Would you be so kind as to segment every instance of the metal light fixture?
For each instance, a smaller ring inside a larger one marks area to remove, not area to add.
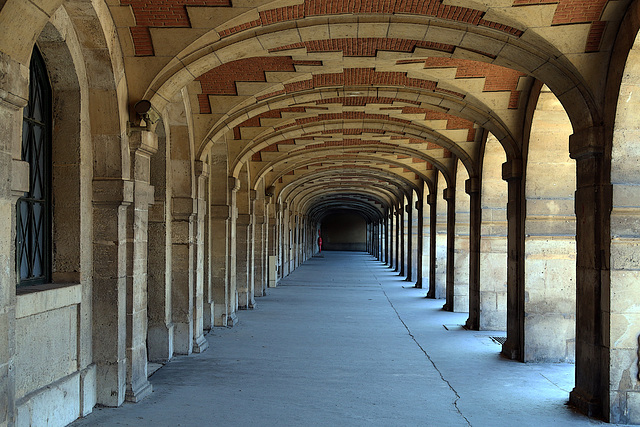
[[[137,102],[134,106],[134,110],[136,114],[141,119],[138,123],[127,121],[127,134],[130,135],[135,131],[154,131],[155,127],[154,125],[159,121],[161,117],[159,112],[153,107],[150,101],[144,99]],[[141,125],[143,121],[145,125]]]

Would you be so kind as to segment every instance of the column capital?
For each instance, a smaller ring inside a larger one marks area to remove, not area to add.
[[[209,176],[210,170],[208,163],[202,161],[196,160],[194,165],[195,173],[196,177],[201,177],[206,178]]]
[[[523,173],[522,168],[522,159],[512,159],[502,164],[502,180],[508,181],[521,178]]]
[[[231,176],[229,177],[228,178],[228,185],[229,191],[236,192],[240,189],[240,180],[235,177]]]
[[[480,191],[480,181],[478,177],[471,177],[465,181],[465,192],[468,194],[479,193]]]
[[[429,194],[427,197],[427,202],[429,205],[433,205],[437,203],[437,194]]]
[[[129,145],[129,149],[131,153],[139,153],[149,157],[157,153],[158,147],[158,137],[155,132],[147,131],[133,132],[128,138]]]
[[[577,160],[581,158],[602,155],[604,152],[604,143],[605,139],[604,134],[604,127],[601,126],[597,127],[591,127],[580,130],[569,136],[569,150],[571,158]]]
[[[449,187],[443,190],[443,198],[448,201],[451,200],[453,200],[455,197],[455,187]]]

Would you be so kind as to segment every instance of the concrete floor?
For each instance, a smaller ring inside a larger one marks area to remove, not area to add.
[[[499,357],[500,346],[490,338],[505,333],[468,331],[461,328],[467,317],[466,313],[442,312],[443,300],[424,299],[425,291],[416,288],[366,253],[326,252],[309,260],[258,301],[258,309],[239,313],[240,324],[232,328],[217,328],[207,335],[210,345],[206,353],[175,358],[151,377],[155,393],[138,404],[126,404],[119,408],[95,408],[91,415],[72,424],[76,426],[402,426],[542,426],[607,425],[572,412],[565,404],[573,384],[573,366],[566,364],[522,364]]]

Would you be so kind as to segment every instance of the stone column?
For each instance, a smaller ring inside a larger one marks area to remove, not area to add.
[[[455,197],[456,189],[454,185],[445,189],[443,193],[443,198],[446,202],[447,206],[446,233],[446,276],[446,301],[443,307],[444,310],[449,311],[454,311],[455,306],[455,267],[455,223],[456,219],[455,210]]]
[[[235,308],[232,303],[232,298],[230,294],[229,269],[231,232],[230,228],[231,216],[233,211],[230,200],[232,191],[229,187],[231,181],[228,177],[227,166],[227,156],[225,144],[215,143],[211,147],[209,155],[210,176],[209,181],[209,227],[210,287],[209,309],[205,301],[205,310],[214,312],[214,326],[233,326],[235,322]],[[235,186],[235,178],[232,184]]]
[[[469,274],[470,236],[469,238],[470,215],[469,196],[463,191],[468,174],[461,161],[458,161],[456,177],[455,208],[455,217],[454,228],[455,232],[454,241],[454,265],[453,272],[454,278],[453,305],[452,310],[455,312],[467,312],[469,309],[469,287],[470,281]]]
[[[205,194],[208,190],[207,180],[209,173],[208,164],[201,161],[196,161],[194,167],[195,171],[196,183],[195,216],[195,244],[194,271],[195,277],[193,301],[193,317],[194,333],[193,352],[200,353],[207,349],[209,345],[204,336],[204,308],[205,254],[205,237],[204,232],[207,209]]]
[[[406,269],[405,264],[407,256],[407,252],[406,248],[407,242],[407,226],[406,219],[407,211],[404,198],[400,203],[401,203],[399,211],[398,223],[399,241],[399,251],[398,270],[400,276],[405,276]]]
[[[423,195],[424,181],[421,181],[420,192],[415,203],[415,208],[417,212],[416,231],[416,249],[417,247],[416,256],[415,268],[416,274],[416,279],[414,287],[418,288],[422,288],[424,253],[424,197]]]
[[[480,318],[480,260],[481,232],[482,212],[480,192],[480,185],[478,177],[471,177],[465,183],[465,190],[469,197],[469,209],[470,213],[469,228],[469,298],[469,317],[466,323],[467,328],[473,330],[479,330]]]
[[[151,182],[154,187],[154,204],[150,207],[148,230],[149,237],[148,272],[147,286],[148,318],[147,347],[149,360],[153,362],[165,363],[173,357],[173,325],[171,317],[171,261],[172,257],[171,230],[171,183],[172,171],[168,164],[171,159],[166,137],[158,137],[158,154],[151,157]]]
[[[94,225],[93,248],[94,261],[93,280],[93,322],[94,338],[99,330],[100,339],[94,339],[93,346],[94,362],[97,368],[96,386],[97,394],[97,403],[107,406],[120,406],[125,399],[127,371],[126,344],[127,258],[127,208],[133,201],[133,181],[111,178],[93,178],[93,217]]]
[[[174,327],[174,353],[186,355],[193,351],[194,329],[193,319],[194,281],[194,273],[193,269],[194,259],[194,222],[195,200],[190,197],[175,197],[175,191],[172,201],[172,317]]]
[[[395,248],[396,250],[395,241],[396,241],[395,236],[395,220],[396,216],[395,211],[396,207],[392,205],[389,209],[388,224],[388,263],[389,268],[394,268],[395,256]]]
[[[436,264],[435,273],[436,273],[435,280],[436,287],[434,297],[439,299],[446,298],[447,288],[447,207],[448,205],[443,197],[445,193],[447,183],[443,175],[439,171],[437,181],[437,192],[435,196],[437,198],[436,205],[436,245],[435,260]]]
[[[268,262],[268,287],[276,287],[278,279],[278,248],[279,244],[278,235],[278,224],[277,219],[276,204],[273,200],[273,197],[270,197],[267,207],[268,225],[268,238],[267,247],[269,264]]]
[[[236,313],[239,305],[237,281],[237,266],[236,262],[237,254],[237,246],[236,242],[237,238],[237,222],[238,218],[237,197],[237,193],[240,188],[240,181],[234,177],[228,177],[229,205],[230,210],[229,217],[229,239],[225,242],[228,246],[227,251],[229,258],[227,263],[228,267],[227,272],[227,280],[229,288],[228,313],[227,326],[234,326],[237,322],[237,317]]]
[[[508,198],[507,209],[508,231],[507,288],[507,340],[502,348],[502,354],[511,359],[523,361],[524,335],[524,303],[525,299],[524,288],[524,220],[522,177],[522,166],[520,160],[511,160],[503,164],[503,178],[508,184]]]
[[[15,343],[16,273],[12,266],[16,265],[15,255],[16,227],[16,202],[29,188],[29,170],[28,163],[21,160],[22,108],[27,105],[29,69],[0,52],[0,68],[2,72],[0,83],[0,214],[3,219],[0,223],[0,276],[0,425],[12,425],[14,421],[15,405],[15,371],[14,367]]]
[[[437,240],[438,236],[437,231],[437,223],[438,219],[437,214],[437,194],[429,194],[427,197],[427,202],[429,206],[429,224],[426,226],[429,227],[429,240],[428,244],[429,258],[429,288],[427,296],[429,298],[436,298],[437,292],[436,268],[437,266]]]
[[[619,406],[627,404],[626,399],[637,396],[633,384],[637,384],[637,369],[637,330],[626,332],[630,325],[635,325],[634,320],[626,320],[626,314],[620,310],[631,302],[626,286],[629,290],[638,286],[631,273],[623,271],[633,257],[624,254],[626,248],[619,243],[628,243],[621,239],[625,229],[630,231],[634,229],[635,218],[630,222],[622,215],[635,209],[615,209],[610,217],[613,198],[609,175],[620,179],[620,172],[608,169],[605,164],[603,150],[604,132],[602,128],[587,128],[570,136],[570,155],[576,161],[577,177],[575,199],[577,255],[576,268],[576,384],[570,395],[570,403],[582,412],[590,416],[615,419],[626,413],[626,408]],[[616,192],[617,206],[634,203],[636,189],[626,194]],[[619,296],[610,294],[614,276],[621,281],[619,290],[625,289]],[[612,229],[621,234],[616,240],[617,248],[610,239]],[[613,329],[614,325],[622,331],[618,332]],[[624,190],[622,185],[615,190]],[[614,248],[618,253],[613,258]],[[632,244],[633,251],[638,251]],[[609,264],[611,257],[614,263]]]
[[[133,205],[128,209],[127,222],[127,311],[126,332],[127,382],[126,401],[137,402],[152,393],[152,388],[147,378],[147,286],[148,232],[149,206],[154,202],[154,189],[150,184],[150,157],[157,152],[158,144],[157,135],[153,132],[133,132],[129,138],[129,143],[134,196]]]
[[[252,308],[255,301],[253,300],[252,287],[250,283],[251,249],[251,227],[252,223],[251,206],[252,202],[250,192],[248,186],[248,175],[245,165],[240,174],[240,188],[237,193],[237,200],[238,216],[236,226],[236,236],[235,240],[236,250],[236,269],[238,300],[238,309],[247,309]]]
[[[409,189],[409,194],[407,197],[407,203],[404,207],[405,211],[405,225],[406,223],[405,232],[405,262],[403,263],[404,269],[404,274],[406,277],[405,281],[413,281],[413,275],[412,267],[413,257],[413,247],[414,249],[413,238],[414,227],[413,224],[413,191]]]
[[[264,184],[262,183],[256,192],[256,199],[254,205],[254,213],[253,217],[254,225],[253,232],[254,252],[254,266],[253,271],[254,277],[253,281],[254,285],[253,293],[255,297],[261,297],[265,295],[266,285],[266,263],[266,235],[265,230],[266,226],[265,221],[266,214],[265,210],[264,189]]]
[[[394,221],[395,228],[394,243],[394,271],[399,272],[401,271],[402,255],[401,251],[402,243],[403,239],[402,238],[401,226],[402,222],[402,207],[396,206]]]

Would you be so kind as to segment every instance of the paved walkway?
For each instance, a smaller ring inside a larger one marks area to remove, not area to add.
[[[502,359],[499,355],[500,346],[490,338],[505,333],[465,331],[461,327],[468,315],[441,311],[443,300],[424,299],[425,290],[414,289],[388,268],[365,253],[325,252],[323,257],[311,258],[259,301],[257,309],[239,313],[240,324],[233,328],[216,328],[207,337],[211,347],[203,354],[175,358],[151,377],[155,393],[138,404],[126,404],[119,408],[96,408],[90,416],[71,424],[75,426],[490,426],[579,426],[605,424],[574,413],[564,405],[573,384],[573,366],[564,364],[524,364]]]

